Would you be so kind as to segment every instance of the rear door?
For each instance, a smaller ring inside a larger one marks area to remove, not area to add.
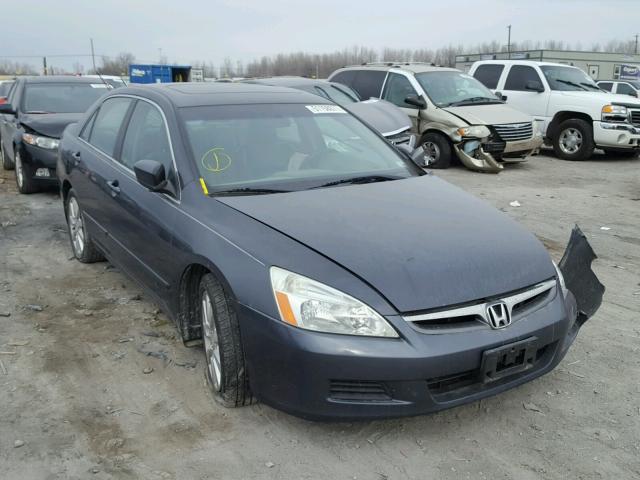
[[[501,92],[507,96],[507,104],[540,120],[546,120],[547,108],[550,96],[550,91],[548,86],[539,73],[533,66],[527,65],[513,64],[508,69]],[[546,89],[542,92],[528,90],[526,87],[528,81],[536,81]]]

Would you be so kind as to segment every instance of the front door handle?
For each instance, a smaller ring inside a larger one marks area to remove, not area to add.
[[[112,192],[112,196],[116,196],[120,193],[120,189],[118,180],[111,180],[113,181],[108,181],[106,182]]]

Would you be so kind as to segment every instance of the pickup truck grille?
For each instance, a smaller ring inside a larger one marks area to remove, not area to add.
[[[533,135],[533,126],[531,121],[527,123],[521,123],[507,124],[493,125],[496,132],[501,139],[506,142],[518,141],[531,139]]]
[[[636,126],[640,126],[640,110],[631,110],[631,123],[635,125]]]

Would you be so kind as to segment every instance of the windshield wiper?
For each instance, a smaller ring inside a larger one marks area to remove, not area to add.
[[[210,192],[210,196],[225,195],[230,195],[255,194],[261,194],[284,193],[291,191],[289,190],[274,189],[262,188],[258,188],[245,187],[241,188],[238,188],[226,190],[222,190]]]
[[[503,103],[502,101],[497,98],[493,99],[488,97],[472,97],[470,98],[450,103],[448,106],[457,106],[462,105],[468,103],[489,103],[487,102],[496,103]]]
[[[380,175],[368,175],[366,176],[361,176],[343,179],[330,182],[313,187],[311,188],[321,188],[335,186],[345,184],[362,184],[395,180],[399,179],[404,177],[399,177]]]
[[[571,81],[559,79],[555,79],[556,82],[558,82],[569,85],[577,87],[581,89],[582,90],[586,91],[586,89],[582,85]]]

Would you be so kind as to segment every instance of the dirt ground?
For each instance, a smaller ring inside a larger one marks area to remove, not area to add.
[[[61,204],[55,192],[18,196],[12,172],[2,172],[0,185],[0,479],[325,479],[626,479],[640,478],[640,161],[600,157],[577,164],[539,155],[498,175],[477,174],[457,167],[436,174],[485,199],[535,232],[557,260],[561,255],[574,222],[583,228],[599,257],[593,267],[608,290],[599,313],[585,325],[571,351],[557,369],[540,379],[490,399],[429,416],[376,422],[331,424],[309,423],[260,404],[230,411],[215,403],[205,389],[201,350],[183,347],[173,326],[128,278],[106,263],[83,265],[72,259]]]

